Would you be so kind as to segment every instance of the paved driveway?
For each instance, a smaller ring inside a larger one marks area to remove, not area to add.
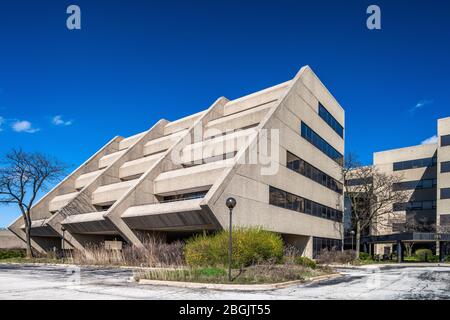
[[[332,280],[294,286],[287,288],[270,291],[251,292],[219,291],[203,289],[192,289],[172,288],[160,286],[139,285],[128,282],[133,272],[122,269],[106,269],[84,268],[80,269],[60,266],[12,265],[0,265],[0,299],[191,299],[195,300],[204,299],[359,299],[450,299],[450,267],[436,267],[438,266],[394,268],[380,270],[376,268],[354,269],[339,269],[344,273],[343,277]]]

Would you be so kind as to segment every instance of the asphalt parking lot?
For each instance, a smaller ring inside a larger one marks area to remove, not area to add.
[[[0,299],[18,300],[35,299],[56,299],[60,300],[73,299],[175,299],[179,300],[190,299],[194,300],[211,299],[315,299],[396,299],[450,299],[450,266],[400,267],[383,268],[371,267],[356,269],[339,269],[343,276],[335,279],[292,286],[286,288],[267,291],[254,291],[248,292],[177,288],[151,285],[141,285],[131,282],[132,271],[128,269],[106,269],[86,267],[80,268],[75,267],[40,265],[14,265],[0,264]]]

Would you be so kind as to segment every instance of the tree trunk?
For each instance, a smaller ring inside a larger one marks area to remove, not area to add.
[[[27,220],[26,223],[25,229],[26,237],[26,250],[27,258],[32,258],[34,257],[31,244],[31,226],[29,222]]]
[[[356,226],[356,241],[355,254],[355,258],[358,259],[359,259],[360,249],[361,230],[361,225],[359,221],[357,221]]]

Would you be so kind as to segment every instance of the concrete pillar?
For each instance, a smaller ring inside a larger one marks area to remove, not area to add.
[[[403,261],[403,254],[402,245],[401,241],[397,241],[397,262],[400,263]]]
[[[439,248],[439,253],[438,251],[439,259],[440,262],[444,262],[445,258],[445,247],[446,243],[442,241],[439,241],[438,244],[437,248]]]
[[[305,236],[288,234],[283,234],[282,236],[285,242],[297,248],[301,254],[301,255],[309,258],[313,258],[313,237],[309,236]]]
[[[442,248],[441,245],[442,242],[440,241],[436,241],[435,245],[436,249],[436,253],[435,254],[440,257],[441,257]]]

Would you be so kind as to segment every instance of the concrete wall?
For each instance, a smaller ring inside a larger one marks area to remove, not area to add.
[[[0,249],[22,249],[26,248],[25,243],[10,231],[8,230],[0,230]]]

